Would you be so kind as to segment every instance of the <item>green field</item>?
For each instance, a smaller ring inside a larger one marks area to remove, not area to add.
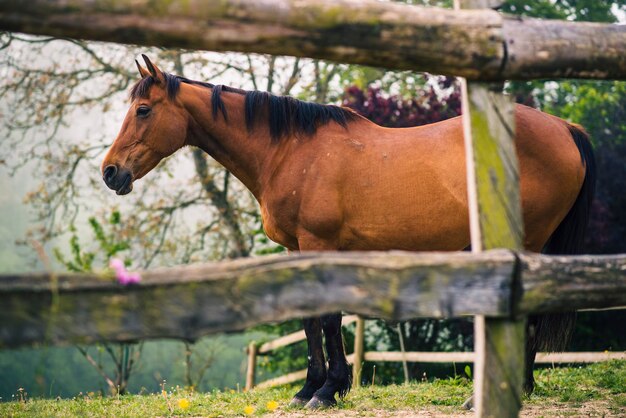
[[[240,394],[236,391],[217,391],[209,393],[195,393],[179,388],[168,388],[163,394],[130,395],[110,398],[86,394],[68,400],[32,399],[19,400],[0,404],[0,417],[66,417],[70,416],[123,417],[177,416],[257,416],[271,414],[284,417],[315,416],[417,416],[472,416],[460,408],[460,404],[471,394],[471,381],[460,377],[455,379],[437,380],[406,385],[370,386],[353,390],[336,408],[322,412],[309,412],[287,407],[295,388],[263,389]],[[594,365],[572,368],[543,369],[537,372],[537,390],[526,402],[521,416],[533,417],[572,416],[626,416],[626,361],[613,361]],[[22,395],[18,393],[14,397],[19,399]]]

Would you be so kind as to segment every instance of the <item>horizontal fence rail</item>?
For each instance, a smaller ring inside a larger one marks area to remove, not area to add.
[[[146,271],[138,285],[125,286],[118,284],[111,276],[91,274],[60,275],[40,274],[0,275],[0,348],[37,344],[93,343],[100,341],[131,341],[148,338],[174,338],[193,340],[210,333],[241,330],[259,324],[342,311],[390,320],[404,320],[420,317],[437,318],[479,314],[504,318],[525,314],[589,308],[606,308],[626,305],[626,255],[557,257],[497,250],[478,254],[451,253],[372,252],[368,253],[331,252],[276,256]]]
[[[342,318],[342,326],[350,325],[356,322],[353,353],[346,356],[348,363],[353,365],[353,385],[360,386],[362,364],[355,364],[355,361],[388,362],[427,363],[472,363],[475,359],[475,352],[417,352],[413,351],[405,352],[397,351],[387,352],[383,351],[359,352],[364,340],[365,328],[357,325],[364,320],[356,315],[347,315]],[[247,349],[248,363],[246,389],[272,387],[296,382],[306,377],[307,369],[303,369],[265,380],[256,384],[256,372],[257,356],[263,355],[271,356],[273,351],[306,340],[306,336],[303,329],[277,338],[259,345],[252,341]],[[535,363],[540,364],[573,363],[593,363],[614,360],[626,360],[626,352],[605,352],[583,352],[537,353]]]
[[[492,10],[451,10],[369,0],[223,0],[154,2],[146,0],[0,0],[0,30],[132,44],[224,51],[251,52],[309,57],[397,69],[417,70],[465,77],[471,80],[489,81],[511,79],[556,78],[575,78],[626,79],[626,26],[535,19],[504,15]]]
[[[304,330],[301,330],[278,338],[260,345],[257,351],[257,355],[262,355],[267,354],[279,348],[293,344],[302,341],[306,340],[306,336]],[[351,324],[357,321],[358,316],[354,315],[350,315],[348,316],[344,316],[342,320],[342,324],[343,326]]]
[[[471,363],[475,360],[474,352],[364,352],[364,361],[381,362],[398,362],[435,363]],[[537,353],[537,357],[535,363],[540,364],[571,363],[593,363],[614,360],[626,360],[626,352],[568,352],[564,353]],[[261,382],[254,387],[262,388],[273,387],[296,382],[306,377],[307,369],[303,369]],[[349,354],[346,357],[349,364],[353,364],[354,358],[354,354]]]

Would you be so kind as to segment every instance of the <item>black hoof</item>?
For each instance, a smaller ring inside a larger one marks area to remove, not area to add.
[[[316,396],[314,396],[306,405],[307,410],[308,409],[324,409],[336,406],[337,402],[333,399],[329,400],[320,398]]]
[[[304,407],[310,399],[305,399],[294,396],[289,404],[289,407],[300,408]]]
[[[474,409],[474,396],[472,395],[463,403],[462,407],[468,410],[473,411]]]

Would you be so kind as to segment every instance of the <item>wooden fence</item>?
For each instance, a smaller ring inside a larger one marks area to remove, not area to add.
[[[575,78],[626,79],[626,29],[616,25],[537,19],[505,15],[489,9],[502,1],[474,0],[463,2],[468,5],[477,4],[482,10],[454,10],[369,0],[171,0],[165,1],[135,0],[0,0],[0,30],[132,44],[218,51],[237,51],[308,57],[394,69],[406,69],[458,76],[485,81],[566,77]]]
[[[471,352],[384,352],[377,351],[364,352],[365,319],[356,315],[343,316],[342,325],[347,326],[356,322],[353,352],[347,356],[348,363],[353,365],[352,381],[355,387],[361,386],[362,376],[362,366],[365,361],[378,362],[429,363],[473,363],[475,353]],[[277,386],[292,383],[306,378],[307,369],[303,369],[256,383],[257,356],[271,356],[275,350],[306,340],[305,332],[301,330],[258,345],[254,340],[248,345],[246,352],[248,356],[245,389],[249,390],[255,387],[263,388]],[[615,360],[626,360],[626,352],[583,352],[537,353],[536,364],[571,363],[591,363]]]
[[[258,324],[344,310],[365,316],[394,320],[405,320],[418,317],[440,318],[467,315],[483,315],[503,321],[531,314],[564,310],[617,307],[626,306],[626,255],[559,257],[499,250],[476,253],[411,253],[407,252],[369,253],[306,253],[294,255],[279,255],[142,272],[142,282],[131,286],[119,285],[111,276],[30,274],[0,276],[0,348],[42,344],[92,343],[99,341],[132,341],[148,338],[174,338],[193,340],[209,333],[241,330]],[[360,336],[349,359],[356,365],[355,374],[363,361],[442,361],[472,361],[477,355],[470,353],[366,353]],[[260,346],[250,345],[247,386],[253,386],[256,356],[303,338],[301,331]],[[303,370],[261,385],[283,383],[303,378]],[[357,321],[357,334],[362,334],[363,322],[351,317],[348,322]],[[588,361],[582,357],[570,358],[565,361]],[[588,356],[572,352],[567,356]]]
[[[239,331],[259,324],[345,311],[368,317],[399,321],[420,317],[438,318],[478,315],[504,319],[537,313],[626,306],[626,255],[608,256],[550,256],[493,249],[477,255],[465,252],[453,253],[374,252],[359,253],[327,252],[269,256],[145,271],[139,284],[124,287],[110,277],[93,274],[25,274],[0,276],[0,349],[38,344],[94,343],[100,341],[122,342],[150,338],[174,338],[192,341],[209,333]]]
[[[521,402],[525,316],[531,313],[626,305],[625,257],[546,257],[513,252],[480,253],[495,248],[522,249],[522,226],[512,98],[502,95],[502,80],[563,77],[626,79],[626,26],[550,21],[505,16],[492,10],[462,10],[501,5],[500,0],[457,0],[455,11],[368,0],[223,0],[154,2],[149,0],[0,0],[0,30],[141,44],[307,56],[338,61],[464,76],[473,82],[463,82],[463,115],[473,255],[451,254],[345,254],[303,255],[290,259],[273,258],[216,266],[147,272],[141,285],[126,289],[95,277],[15,276],[0,278],[0,340],[4,346],[41,342],[84,342],[166,336],[193,339],[207,332],[241,329],[255,324],[343,310],[388,319],[475,315],[475,399],[477,416],[517,417]]]

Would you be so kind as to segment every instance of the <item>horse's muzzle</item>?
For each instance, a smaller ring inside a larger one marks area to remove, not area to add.
[[[105,183],[110,189],[115,190],[117,195],[123,195],[127,194],[131,192],[133,187],[132,184],[132,175],[130,171],[126,169],[119,169],[114,165],[109,165],[104,168],[103,173],[103,179]]]

